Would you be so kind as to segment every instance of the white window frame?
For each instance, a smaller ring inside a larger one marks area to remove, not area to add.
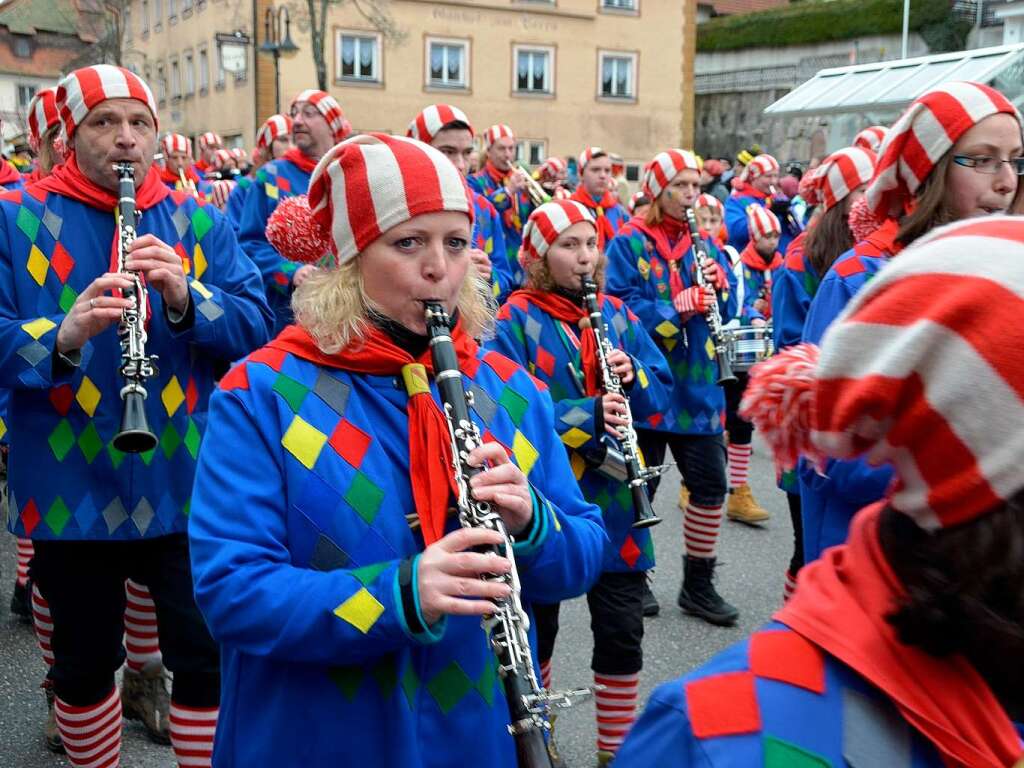
[[[529,44],[513,44],[512,67],[512,93],[517,96],[538,97],[553,97],[556,92],[556,46]],[[519,54],[536,54],[538,53],[546,54],[548,63],[545,86],[544,90],[522,89],[518,87]]]
[[[515,146],[516,162],[522,164],[530,166],[537,166],[543,163],[547,158],[547,141],[543,139],[530,139],[517,139]],[[536,157],[533,156],[536,149]]]
[[[177,58],[170,59],[170,97],[172,101],[181,98],[181,80],[180,65]]]
[[[204,45],[199,47],[198,51],[199,55],[199,76],[198,80],[200,93],[204,94],[208,92],[210,84],[209,57],[208,48]]]
[[[364,30],[335,28],[334,47],[335,64],[334,69],[334,82],[338,84],[353,85],[381,85],[383,81],[383,52],[382,37],[380,33]],[[361,46],[369,41],[373,47],[373,58],[371,75],[367,77],[354,75],[342,75],[342,48],[344,39],[348,37],[361,41],[357,47],[355,60],[358,61]]]
[[[156,66],[157,96],[158,105],[165,105],[167,97],[167,82],[166,69],[164,63],[160,62]]]
[[[609,12],[630,15],[638,15],[640,10],[639,6],[640,0],[600,0],[599,8],[603,12]],[[628,2],[629,6],[619,5],[624,2]]]
[[[622,103],[635,103],[637,99],[638,69],[639,56],[638,52],[607,50],[599,49],[598,54],[597,81],[597,99],[604,101]],[[603,89],[603,73],[606,59],[630,60],[630,76],[628,80],[629,93],[625,95],[613,94],[604,94]]]
[[[183,95],[187,97],[195,94],[195,68],[194,55],[192,51],[187,51],[183,54],[182,63],[182,85]]]
[[[140,32],[143,37],[149,34],[149,0],[141,0],[140,7],[141,16],[140,23]]]
[[[425,62],[424,71],[426,88],[449,91],[456,90],[461,90],[465,91],[470,89],[470,83],[471,41],[466,38],[456,38],[427,36],[425,40]],[[434,45],[457,47],[462,48],[462,81],[457,83],[447,83],[434,81],[431,76],[432,62],[431,52]]]
[[[153,0],[153,20],[154,18],[153,28],[156,33],[162,29],[163,9],[163,0]]]

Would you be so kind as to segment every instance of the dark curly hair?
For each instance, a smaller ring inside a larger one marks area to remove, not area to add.
[[[902,642],[938,657],[959,653],[966,657],[982,675],[1013,720],[1024,721],[1024,492],[1019,493],[998,509],[965,524],[931,533],[921,529],[907,516],[889,507],[882,514],[879,532],[882,551],[907,592],[887,617]]]

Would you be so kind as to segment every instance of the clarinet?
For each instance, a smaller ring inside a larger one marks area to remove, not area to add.
[[[499,532],[504,540],[502,544],[485,547],[484,552],[492,552],[509,560],[511,567],[508,574],[485,576],[486,580],[506,583],[511,588],[510,596],[497,602],[498,612],[483,619],[482,624],[498,662],[498,671],[503,683],[511,720],[508,730],[514,738],[519,768],[553,768],[544,737],[550,727],[546,717],[552,707],[567,707],[593,691],[589,688],[567,691],[548,691],[541,688],[534,668],[528,633],[529,619],[522,605],[520,581],[512,550],[513,540],[502,519],[488,503],[472,499],[469,488],[470,480],[483,469],[470,466],[466,460],[468,454],[482,442],[478,427],[471,420],[468,409],[473,403],[472,394],[465,391],[450,333],[450,319],[442,305],[434,302],[425,302],[426,322],[435,376],[451,439],[454,475],[458,491],[456,500],[460,524],[466,528],[485,528]]]
[[[737,381],[732,371],[728,353],[728,333],[724,330],[717,301],[712,302],[706,311],[705,316],[719,369],[718,385]],[[703,266],[711,261],[706,245],[700,235],[693,208],[686,208],[686,217],[691,236],[695,262],[695,282],[700,288],[711,287],[703,272]]]
[[[654,513],[647,490],[647,482],[668,468],[649,469],[644,466],[628,398],[625,394],[619,376],[612,370],[607,358],[614,348],[607,334],[607,328],[597,299],[597,285],[590,276],[582,276],[581,281],[584,306],[588,314],[590,328],[596,337],[597,357],[602,387],[605,393],[622,395],[624,401],[626,425],[618,428],[619,440],[622,447],[621,455],[625,468],[626,480],[631,492],[634,511],[633,528],[644,528],[660,523],[661,519]]]
[[[155,355],[146,355],[147,332],[146,328],[148,307],[145,290],[139,272],[126,270],[125,263],[129,248],[136,237],[139,215],[135,206],[134,167],[129,163],[119,163],[114,166],[118,176],[119,185],[116,217],[117,229],[117,272],[132,282],[132,287],[121,291],[123,297],[133,300],[132,305],[124,309],[117,329],[121,351],[120,373],[126,382],[120,392],[123,403],[122,419],[119,430],[112,442],[115,449],[128,453],[141,453],[155,448],[158,440],[148,425],[144,404],[147,397],[145,380],[157,375]]]

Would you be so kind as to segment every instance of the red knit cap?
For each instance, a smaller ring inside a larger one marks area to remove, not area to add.
[[[807,171],[802,177],[798,186],[798,193],[808,205],[813,206],[820,205],[822,201],[821,194],[821,183],[824,170],[823,164],[820,164],[812,169]]]
[[[830,155],[819,165],[821,202],[826,211],[841,202],[853,191],[870,181],[874,173],[877,156],[869,150],[857,147],[848,147]]]
[[[855,137],[852,146],[867,149],[877,155],[888,132],[888,128],[881,126],[871,126],[860,131]]]
[[[538,176],[542,177],[546,176],[553,179],[557,177],[562,172],[568,172],[568,165],[564,160],[558,157],[548,157],[538,169]]]
[[[51,87],[38,90],[28,105],[28,115],[29,141],[33,148],[38,151],[39,143],[43,134],[55,125],[60,124],[60,117],[56,101],[57,87]]]
[[[182,152],[191,155],[191,150],[189,140],[184,135],[175,133],[168,133],[162,139],[161,144],[163,151],[166,156],[174,152]]]
[[[460,173],[444,154],[429,145],[413,139],[377,133],[371,133],[354,137],[335,146],[320,160],[311,177],[308,195],[313,217],[322,232],[331,232],[330,246],[340,265],[349,260],[391,228],[419,215],[443,211],[463,212],[472,222],[474,209],[470,194]]]
[[[701,160],[693,152],[683,149],[670,149],[656,155],[646,166],[641,186],[642,190],[653,200],[657,198],[668,184],[682,171],[687,169],[700,171],[702,166]]]
[[[221,148],[214,151],[211,162],[213,168],[217,170],[223,169],[227,163],[231,162],[234,158],[230,150]]]
[[[598,157],[609,156],[609,153],[599,147],[588,147],[581,152],[578,158],[578,169],[580,173],[591,160]]]
[[[694,209],[707,208],[711,208],[717,210],[719,214],[724,216],[724,207],[721,201],[713,195],[706,193],[702,193],[697,198],[694,204]]]
[[[501,138],[515,138],[513,130],[508,125],[502,124],[496,124],[488,128],[483,135],[485,148],[489,148],[494,142]]]
[[[351,132],[351,125],[345,117],[340,105],[334,97],[324,91],[312,89],[308,89],[296,96],[291,105],[292,114],[300,103],[311,103],[325,119],[333,134],[334,141],[339,142],[348,137]]]
[[[747,212],[747,220],[749,233],[752,240],[767,236],[771,234],[781,234],[781,225],[776,215],[768,209],[760,205],[749,205]]]
[[[229,151],[232,158],[239,162],[249,162],[250,159],[247,150],[243,147],[232,147]]]
[[[1021,124],[1021,117],[1011,102],[998,91],[986,85],[969,82],[949,82],[925,93],[914,101],[889,131],[882,145],[875,176],[866,191],[869,206],[876,217],[883,218],[901,214],[936,164],[965,132],[987,117],[1002,113],[1013,115]]]
[[[101,102],[112,99],[135,99],[145,104],[153,116],[154,124],[158,129],[158,120],[156,102],[147,84],[138,76],[126,69],[106,64],[101,64],[75,70],[61,80],[57,87],[56,102],[67,138],[71,140],[77,127],[92,109]]]
[[[544,258],[548,250],[562,232],[577,223],[588,222],[597,230],[593,217],[585,206],[573,200],[555,200],[544,204],[533,211],[523,229],[521,247],[519,253],[519,262],[525,268],[531,264]]]
[[[766,154],[761,154],[753,158],[744,168],[740,175],[740,180],[748,182],[752,181],[763,175],[780,171],[780,166],[778,162],[773,156]]]
[[[218,133],[210,131],[200,135],[197,140],[200,153],[207,150],[222,147],[223,141]]]
[[[1017,320],[1024,311],[1024,217],[993,216],[954,223],[919,239],[873,279],[855,297],[825,335],[820,349],[804,344],[789,349],[754,368],[740,413],[764,433],[782,466],[792,466],[797,454],[845,459],[863,455],[872,465],[891,464],[897,470],[891,503],[927,530],[951,526],[979,517],[1024,487],[1020,463],[1024,444],[1024,327]],[[966,259],[964,254],[984,254],[984,258]]]
[[[425,107],[408,126],[406,136],[427,143],[431,143],[438,133],[446,126],[456,123],[463,123],[472,136],[474,133],[473,128],[466,114],[461,110],[453,106],[445,104],[436,104]]]
[[[649,204],[650,200],[643,191],[636,191],[631,197],[629,203],[628,208],[631,213],[635,212],[636,208],[640,205],[645,203]]]
[[[271,116],[263,123],[258,132],[256,138],[256,144],[257,148],[264,149],[269,148],[275,139],[290,134],[292,130],[292,119],[289,115],[276,114]]]

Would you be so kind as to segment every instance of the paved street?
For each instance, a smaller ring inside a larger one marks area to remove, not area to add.
[[[697,665],[764,622],[781,602],[783,576],[791,551],[792,534],[783,494],[774,487],[774,472],[762,446],[758,445],[752,465],[754,494],[774,515],[762,529],[726,522],[720,552],[719,591],[741,610],[741,621],[736,628],[720,629],[681,614],[674,604],[681,577],[682,522],[676,504],[677,473],[666,474],[654,508],[665,521],[653,529],[659,566],[655,576],[654,590],[662,605],[661,616],[646,621],[645,666],[641,681],[641,698],[645,702],[653,686]],[[49,768],[68,765],[68,761],[45,752],[40,735],[46,707],[39,686],[44,670],[29,627],[19,623],[7,612],[14,571],[14,541],[4,536],[0,545],[0,726],[0,767],[5,768]],[[560,640],[555,653],[554,686],[573,687],[591,682],[589,617],[584,599],[562,606]],[[594,765],[595,735],[593,704],[585,703],[558,718],[558,740],[567,764],[574,768]],[[138,725],[127,725],[122,762],[127,768],[171,768],[174,764],[170,748],[149,744]]]

